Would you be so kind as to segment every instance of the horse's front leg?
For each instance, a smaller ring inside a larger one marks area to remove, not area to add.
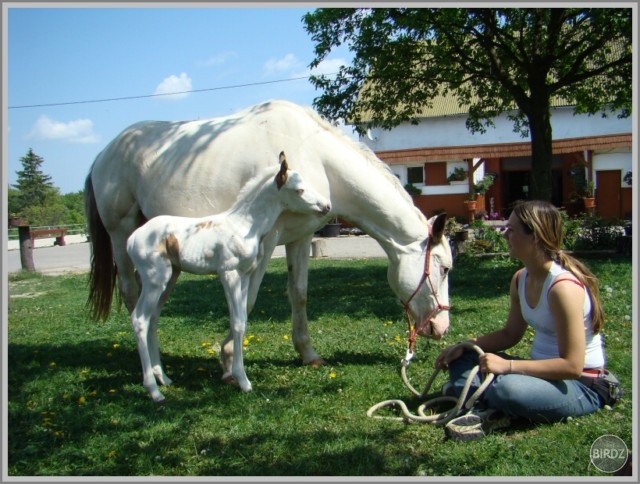
[[[308,330],[308,324],[306,308],[307,302],[308,268],[309,254],[313,235],[307,237],[286,245],[286,255],[288,267],[288,289],[291,304],[293,332],[292,336],[294,347],[301,357],[303,364],[308,364],[312,366],[320,366],[326,362],[316,353],[312,346]]]
[[[229,309],[230,317],[230,333],[223,344],[221,355],[221,360],[225,372],[221,378],[225,381],[229,381],[233,380],[243,391],[248,392],[252,390],[251,384],[245,373],[243,361],[243,341],[246,329],[247,313],[247,290],[249,282],[249,276],[240,274],[236,271],[229,271],[221,274],[221,281],[223,285]],[[224,361],[231,363],[231,370],[230,375]],[[231,353],[227,353],[229,348],[229,344],[232,344]]]
[[[248,290],[247,309],[247,314],[250,314],[256,302],[259,289],[263,280],[266,270],[278,241],[278,237],[279,235],[277,231],[272,231],[264,237],[260,244],[260,254],[258,258],[258,263],[255,269],[251,274]]]

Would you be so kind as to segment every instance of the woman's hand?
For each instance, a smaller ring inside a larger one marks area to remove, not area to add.
[[[449,346],[443,349],[436,359],[435,363],[434,365],[436,369],[447,370],[450,363],[461,356],[464,350],[464,347],[459,345],[452,345],[454,346]]]
[[[497,375],[500,374],[507,374],[511,372],[511,361],[503,358],[493,353],[486,353],[479,356],[479,369],[483,374],[492,373]]]

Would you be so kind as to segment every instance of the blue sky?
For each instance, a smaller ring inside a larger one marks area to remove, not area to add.
[[[245,7],[105,8],[7,8],[7,71],[4,75],[8,88],[7,126],[4,126],[8,149],[6,185],[15,183],[17,170],[23,168],[19,160],[31,149],[45,160],[41,167],[63,194],[83,190],[85,178],[96,155],[121,131],[132,123],[147,119],[168,120],[200,119],[230,114],[253,104],[272,99],[285,99],[308,106],[320,94],[306,79],[281,82],[276,81],[308,76],[314,46],[300,19],[309,9],[290,7],[258,7],[254,5]],[[315,72],[333,73],[349,58],[346,49],[333,53]],[[175,96],[162,96],[103,102],[82,102],[203,89],[216,89]],[[54,106],[20,107],[54,103],[78,103]],[[246,84],[258,84],[253,86],[219,89]]]

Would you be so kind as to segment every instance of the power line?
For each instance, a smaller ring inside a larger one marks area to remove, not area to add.
[[[43,107],[50,107],[70,105],[108,102],[140,99],[166,96],[170,96],[203,92],[248,87],[278,83],[296,81],[304,79],[309,79],[310,75],[293,78],[251,83],[200,89],[176,92],[151,94],[111,98],[88,100],[38,104],[10,106],[6,109],[21,109]]]

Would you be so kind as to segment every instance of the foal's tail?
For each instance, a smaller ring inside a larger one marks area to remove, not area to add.
[[[84,192],[85,210],[90,240],[92,247],[90,262],[89,287],[88,299],[86,304],[90,312],[91,317],[95,320],[105,320],[109,315],[117,278],[117,268],[114,261],[111,239],[102,221],[98,211],[90,172],[86,179]]]

